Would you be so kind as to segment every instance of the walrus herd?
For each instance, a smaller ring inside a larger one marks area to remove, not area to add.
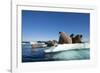
[[[71,34],[70,36],[67,34],[63,32],[59,32],[59,36],[60,34],[59,39],[58,41],[54,40],[50,40],[45,42],[45,45],[46,43],[48,47],[55,46],[55,44],[67,44],[78,43],[82,43],[82,35],[81,34],[77,34],[75,37],[74,34]]]
[[[59,32],[59,36],[60,34],[58,44],[65,44],[78,43],[82,43],[82,35],[81,34],[77,34],[75,37],[74,34],[71,34],[70,36],[66,34],[63,32]]]
[[[81,34],[77,34],[76,36],[73,34],[69,35],[63,32],[59,32],[59,36],[60,34],[59,39],[58,41],[54,40],[45,41],[44,43],[48,46],[46,47],[57,46],[57,44],[67,44],[78,43],[82,43],[82,35]],[[32,44],[32,48],[37,48],[40,47],[36,44]]]

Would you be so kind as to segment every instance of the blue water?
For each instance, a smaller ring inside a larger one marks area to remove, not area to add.
[[[32,50],[31,45],[27,44],[28,45],[22,45],[22,62],[34,62],[49,61],[61,61],[76,60],[86,60],[90,59],[90,52],[89,48],[77,49],[77,48],[73,50],[68,50],[64,51],[56,52],[45,53],[44,50],[45,49],[47,48],[39,48],[33,49]]]

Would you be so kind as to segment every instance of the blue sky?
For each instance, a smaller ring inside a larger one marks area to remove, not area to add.
[[[43,41],[52,40],[58,40],[59,38],[59,31],[62,31],[69,35],[73,33],[76,35],[78,34],[82,34],[83,36],[83,40],[84,40],[88,41],[89,39],[89,33],[90,35],[89,31],[90,19],[90,14],[88,13],[77,13],[73,12],[75,13],[69,12],[58,12],[42,11],[38,11],[26,10],[22,10],[22,35],[23,41],[38,41],[42,40],[40,41],[45,40]]]

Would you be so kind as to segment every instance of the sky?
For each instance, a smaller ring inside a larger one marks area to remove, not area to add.
[[[83,35],[83,40],[85,41],[89,41],[90,31],[89,32],[90,28],[89,30],[90,20],[90,14],[88,13],[78,13],[72,12],[74,13],[70,12],[60,12],[44,11],[40,11],[26,10],[22,10],[22,40],[25,41],[41,41],[56,40],[58,41],[59,37],[59,32],[64,32],[69,35],[73,33],[74,35],[81,34]]]

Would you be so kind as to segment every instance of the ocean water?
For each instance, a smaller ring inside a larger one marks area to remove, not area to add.
[[[46,53],[44,50],[47,48],[37,48],[33,49],[32,50],[31,45],[27,44],[28,45],[25,44],[23,45],[22,46],[22,62],[39,62],[43,61],[41,62],[46,61],[62,61],[77,60],[86,60],[90,59],[90,49],[88,48],[77,49],[77,48],[72,50],[71,48],[71,50],[67,50],[58,52],[52,52]]]

